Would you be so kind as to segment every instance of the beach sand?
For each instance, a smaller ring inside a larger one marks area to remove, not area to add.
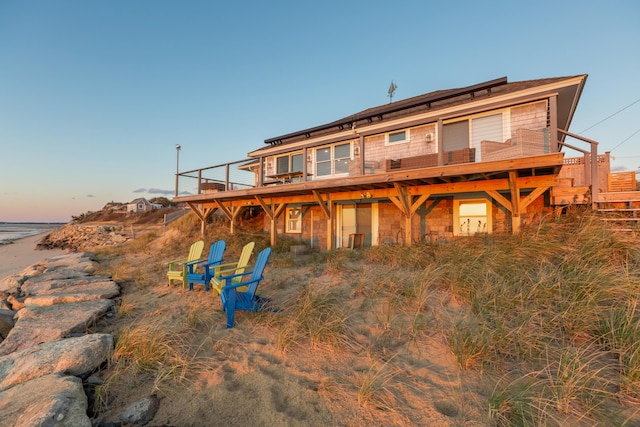
[[[41,260],[54,257],[61,255],[66,254],[66,250],[59,249],[43,250],[37,250],[36,245],[46,234],[44,233],[17,240],[10,244],[0,245],[0,280],[10,275],[18,273],[28,266],[35,264]]]

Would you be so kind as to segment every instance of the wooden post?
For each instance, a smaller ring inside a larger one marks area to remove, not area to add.
[[[437,142],[438,162],[438,166],[442,166],[444,162],[443,145],[443,123],[442,119],[438,119],[437,126]]]
[[[517,171],[509,171],[509,185],[511,194],[512,216],[512,234],[516,234],[520,232],[521,221],[520,202],[520,191],[517,180]]]
[[[549,97],[549,104],[550,118],[548,138],[549,138],[549,146],[550,152],[555,153],[559,151],[558,141],[557,122],[557,95]]]

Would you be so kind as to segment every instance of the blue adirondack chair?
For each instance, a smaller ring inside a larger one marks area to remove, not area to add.
[[[255,294],[259,284],[263,279],[263,273],[271,253],[271,248],[265,248],[259,253],[253,270],[238,274],[217,277],[218,279],[223,280],[225,284],[221,289],[220,296],[222,306],[227,316],[227,328],[232,328],[234,324],[235,312],[237,310],[256,312],[261,309],[268,300]],[[243,279],[239,282],[235,283],[234,278],[249,276],[247,279]],[[242,287],[246,287],[246,291],[242,292],[237,289]]]
[[[227,243],[223,240],[219,240],[211,245],[209,253],[208,259],[204,260],[194,261],[186,264],[187,268],[187,273],[186,280],[188,284],[188,288],[191,292],[195,283],[204,285],[206,291],[209,291],[210,287],[210,281],[215,272],[215,267],[222,262]]]

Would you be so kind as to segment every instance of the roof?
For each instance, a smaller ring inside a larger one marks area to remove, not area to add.
[[[431,110],[460,105],[480,99],[524,91],[530,89],[582,77],[584,82],[586,75],[571,76],[513,82],[509,83],[506,76],[474,85],[465,87],[436,91],[397,101],[383,105],[366,109],[338,120],[322,125],[264,140],[265,144],[278,145],[303,138],[336,132],[356,125],[361,122],[370,123]],[[569,122],[576,104],[572,101],[572,111],[567,114]],[[579,98],[581,85],[576,94]]]
[[[150,204],[146,198],[137,198],[135,199],[128,204],[137,204],[141,202],[145,204]]]

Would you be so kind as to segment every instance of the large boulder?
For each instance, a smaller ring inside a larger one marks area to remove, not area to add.
[[[5,390],[17,384],[54,373],[64,373],[76,376],[82,376],[93,371],[108,358],[113,349],[113,337],[109,334],[89,334],[80,337],[68,338],[42,344],[4,356],[0,357],[0,391]]]
[[[91,300],[112,298],[118,295],[120,291],[119,287],[114,281],[96,277],[95,279],[87,280],[80,280],[74,279],[61,282],[59,287],[51,287],[35,291],[30,288],[24,293],[29,295],[24,302],[26,306],[46,306],[63,303],[87,301]]]
[[[4,341],[0,343],[0,356],[2,356],[43,343],[56,340],[77,332],[83,332],[97,319],[113,309],[113,300],[97,300],[57,304],[50,306],[29,306],[17,311],[17,322]]]
[[[65,427],[91,427],[91,422],[87,414],[88,405],[86,396],[80,378],[58,374],[51,374],[22,383],[0,392],[0,425],[5,426],[25,427],[30,426]]]

